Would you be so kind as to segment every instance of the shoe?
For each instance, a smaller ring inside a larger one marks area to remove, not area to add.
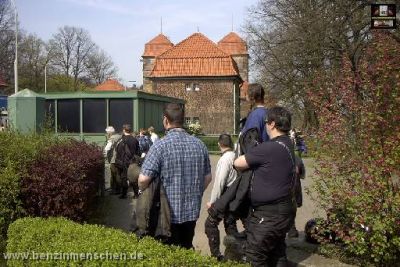
[[[123,194],[119,196],[119,199],[126,199],[127,197],[127,195],[125,194]]]
[[[288,235],[287,233],[288,238],[295,238],[299,237],[299,233],[297,229],[293,228],[289,230]]]
[[[246,231],[244,230],[245,231],[234,233],[236,234],[233,234],[235,238],[240,239],[246,239],[247,235],[246,236]]]
[[[216,257],[217,261],[219,261],[220,262],[224,260],[224,256],[221,254],[220,254]]]

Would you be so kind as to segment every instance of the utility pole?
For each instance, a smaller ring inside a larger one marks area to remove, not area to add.
[[[15,1],[16,0],[12,0],[12,3],[14,7],[15,23],[15,52],[14,71],[14,75],[15,89],[15,93],[19,92],[18,91],[18,18],[17,7]]]
[[[46,94],[47,92],[47,63],[44,68],[44,75],[45,79],[44,84],[44,90]]]

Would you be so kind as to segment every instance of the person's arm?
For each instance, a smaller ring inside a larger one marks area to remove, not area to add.
[[[204,177],[204,192],[208,186],[211,182],[212,178],[212,174],[210,173]]]
[[[144,175],[141,172],[138,179],[138,186],[140,190],[143,190],[147,188],[152,179],[152,177]]]
[[[234,161],[234,166],[237,170],[241,171],[245,170],[249,168],[249,165],[247,161],[246,160],[245,155],[243,155],[239,157]]]
[[[149,151],[143,163],[140,174],[138,180],[138,185],[140,190],[142,190],[146,189],[153,178],[156,177],[160,176],[161,168],[162,157],[161,150],[153,146],[154,149],[149,150]]]
[[[203,151],[205,159],[204,166],[204,173],[206,174],[204,178],[204,190],[203,190],[204,192],[210,183],[212,179],[211,168],[210,160],[207,148],[203,143]]]

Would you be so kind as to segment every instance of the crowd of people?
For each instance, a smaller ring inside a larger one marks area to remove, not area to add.
[[[283,266],[287,263],[285,239],[288,233],[294,237],[299,235],[294,225],[297,208],[302,204],[300,179],[305,175],[304,165],[295,151],[296,141],[291,140],[291,115],[289,111],[279,106],[268,108],[264,106],[264,89],[260,86],[249,89],[249,99],[252,104],[252,109],[243,125],[238,142],[235,147],[229,134],[221,134],[218,140],[221,156],[217,164],[210,198],[205,207],[209,215],[205,223],[205,233],[208,238],[211,255],[222,261],[224,257],[220,251],[219,223],[223,221],[226,234],[245,239],[246,243],[244,259],[253,266]],[[166,105],[163,112],[163,123],[166,133],[160,140],[152,127],[133,133],[130,125],[124,125],[122,134],[117,134],[112,126],[106,128],[108,139],[104,151],[111,168],[111,194],[119,194],[121,198],[126,198],[128,184],[132,186],[137,203],[136,207],[143,209],[134,211],[132,231],[139,235],[148,234],[166,243],[190,249],[192,245],[196,223],[200,214],[203,193],[212,180],[210,159],[207,148],[202,141],[186,132],[184,128],[184,111],[182,105],[170,103]],[[239,233],[236,223],[238,219],[242,220],[245,230]]]
[[[127,198],[128,186],[129,182],[132,186],[136,198],[138,195],[138,186],[137,184],[138,172],[145,156],[149,150],[151,146],[159,140],[158,136],[154,131],[154,127],[149,127],[149,130],[142,129],[138,132],[132,132],[132,126],[126,123],[122,128],[122,134],[117,133],[112,126],[107,127],[105,130],[107,134],[107,143],[104,149],[104,154],[110,166],[111,176],[110,182],[111,188],[111,194],[116,195],[120,195],[119,197],[123,199]],[[132,178],[128,182],[128,176]]]

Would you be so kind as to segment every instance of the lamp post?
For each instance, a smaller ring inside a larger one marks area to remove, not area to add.
[[[132,88],[135,82],[136,84],[136,81],[134,80],[130,80],[132,81],[127,81],[132,83]]]
[[[44,84],[44,90],[46,94],[47,92],[47,62],[44,67],[44,79],[45,77]]]
[[[14,75],[15,89],[15,93],[19,92],[18,91],[18,18],[17,7],[15,1],[16,0],[13,0],[11,1],[14,7],[15,27],[15,52],[14,71]]]

